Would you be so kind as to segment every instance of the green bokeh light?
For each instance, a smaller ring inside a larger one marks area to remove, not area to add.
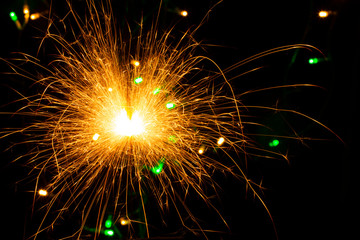
[[[308,64],[316,64],[320,61],[319,60],[318,58],[310,58],[308,62],[310,63]]]
[[[156,88],[153,92],[154,95],[158,94],[160,92],[161,88],[159,87],[160,88]]]
[[[163,158],[161,158],[157,165],[151,168],[150,167],[150,171],[154,174],[157,175],[161,173],[163,169],[165,159]]]
[[[104,235],[109,236],[113,236],[114,235],[114,231],[110,229],[106,229],[108,230],[104,230]]]
[[[139,77],[134,80],[135,84],[138,84],[142,82],[143,80],[143,78],[141,77]]]
[[[13,19],[11,20],[15,22],[19,19],[18,18],[15,12],[10,12],[10,14],[9,14],[11,19]]]
[[[174,143],[178,142],[177,141],[177,137],[175,135],[171,135],[169,138],[169,142],[170,141]]]
[[[171,102],[168,102],[166,105],[167,110],[168,109],[172,109],[175,108],[175,104]]]
[[[106,228],[110,228],[111,227],[113,223],[111,219],[107,219],[105,222],[105,226]]]
[[[277,139],[273,139],[273,140],[269,142],[269,146],[272,147],[277,147],[280,143],[281,142]]]

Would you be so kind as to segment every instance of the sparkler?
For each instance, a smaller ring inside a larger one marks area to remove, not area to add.
[[[224,73],[258,58],[277,52],[298,48],[313,48],[306,45],[294,45],[277,48],[255,55],[223,71],[209,58],[194,54],[200,44],[192,39],[196,30],[186,32],[177,43],[170,39],[171,31],[159,37],[155,26],[149,33],[140,35],[136,40],[124,41],[114,30],[112,12],[107,10],[98,11],[93,2],[88,1],[90,19],[84,22],[71,10],[72,15],[81,33],[76,42],[68,42],[60,36],[49,32],[46,37],[62,46],[56,60],[47,68],[44,77],[32,79],[44,89],[40,94],[30,97],[24,97],[28,104],[15,114],[31,115],[35,122],[22,129],[7,133],[28,132],[32,142],[38,145],[31,155],[30,163],[39,171],[38,179],[45,171],[55,174],[46,190],[36,186],[35,192],[52,192],[52,197],[48,204],[46,216],[55,208],[56,203],[66,191],[69,196],[60,209],[83,207],[83,224],[77,233],[79,237],[89,215],[95,208],[98,216],[97,227],[99,234],[107,205],[114,205],[114,211],[122,225],[133,224],[127,208],[131,190],[140,194],[144,216],[144,225],[148,226],[143,195],[146,189],[154,195],[161,209],[166,208],[178,201],[187,208],[177,187],[179,183],[185,194],[190,187],[210,205],[204,186],[215,186],[211,177],[213,169],[227,172],[243,179],[246,185],[266,207],[258,193],[261,186],[247,178],[237,159],[231,157],[230,151],[246,154],[245,149],[255,147],[243,131],[245,124],[241,116],[245,109]],[[231,161],[231,166],[207,156],[206,150],[215,148],[224,151]],[[215,73],[207,72],[199,67],[199,62],[209,62],[219,70]],[[45,219],[36,234],[52,226],[65,210],[61,210],[51,225],[43,226]],[[41,67],[36,60],[25,55],[27,60]],[[10,63],[14,70],[21,75],[17,66]],[[264,109],[281,111],[279,109],[262,107]],[[264,154],[271,154],[264,150]]]

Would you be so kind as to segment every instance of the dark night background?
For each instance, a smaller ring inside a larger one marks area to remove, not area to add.
[[[249,96],[244,99],[245,104],[262,103],[274,107],[277,100],[284,107],[297,110],[318,120],[330,128],[344,140],[344,145],[333,135],[315,124],[298,117],[285,115],[299,135],[319,137],[326,139],[322,141],[283,141],[278,151],[288,154],[290,163],[280,160],[269,160],[257,159],[249,160],[249,171],[269,189],[262,194],[274,219],[280,240],[295,239],[325,239],[331,237],[345,240],[352,229],[349,219],[356,219],[353,210],[354,197],[357,189],[353,187],[355,179],[354,161],[358,160],[354,152],[353,143],[357,128],[354,115],[357,110],[357,97],[359,58],[360,9],[358,0],[294,0],[260,1],[225,0],[213,9],[203,26],[194,36],[205,44],[220,45],[206,47],[206,54],[224,68],[261,51],[288,44],[303,43],[310,44],[321,50],[328,60],[311,66],[307,62],[310,57],[323,57],[319,52],[305,50],[285,52],[258,60],[230,74],[237,74],[256,67],[263,66],[261,70],[244,76],[233,82],[237,92],[269,86],[299,83],[307,83],[319,85],[326,89],[291,89]],[[26,239],[34,228],[31,215],[33,193],[30,192],[34,182],[26,183],[28,169],[19,164],[8,164],[25,149],[16,149],[1,153],[0,175],[1,189],[1,239]],[[243,183],[230,178],[215,175],[222,187],[220,208],[231,229],[231,233],[209,235],[209,239],[276,239],[270,219],[259,201],[246,194]],[[0,4],[1,34],[0,58],[10,58],[12,52],[24,52],[36,56],[39,38],[46,29],[47,20],[41,19],[32,22],[20,33],[9,17],[9,12],[16,11],[20,19],[23,0],[2,0]],[[183,31],[198,24],[206,13],[217,1],[208,0],[178,1],[164,0],[160,27],[165,29],[182,18],[174,12],[176,8],[186,9],[190,15],[177,24],[178,31]],[[150,22],[158,7],[158,1],[130,0],[114,1],[113,7],[119,27],[126,18],[132,26],[143,16],[145,22]],[[19,98],[10,88],[26,93],[29,84],[13,76],[2,75],[0,84],[2,113],[11,109],[6,103]],[[193,207],[207,226],[223,229],[203,205],[194,201]],[[281,128],[282,123],[277,114],[269,113],[256,120],[278,131],[292,134]],[[49,8],[45,0],[27,0],[32,11],[43,11]],[[58,17],[66,14],[65,1],[53,1],[53,11]],[[15,120],[7,116],[1,116],[1,128],[22,124],[21,120]],[[17,140],[16,138],[0,139],[1,151]],[[333,11],[328,18],[318,19],[318,11],[323,9]],[[72,0],[81,13],[84,1]],[[1,72],[10,71],[3,61],[0,65]],[[254,138],[266,147],[266,139]],[[38,58],[48,59],[41,51]],[[61,229],[65,232],[69,226],[65,225]]]

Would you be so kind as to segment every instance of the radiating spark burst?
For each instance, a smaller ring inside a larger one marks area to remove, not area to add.
[[[19,114],[29,115],[39,120],[19,131],[29,133],[38,146],[31,159],[36,169],[40,169],[39,178],[45,170],[55,173],[47,189],[52,191],[52,197],[48,205],[48,213],[55,208],[55,203],[66,191],[70,192],[54,222],[59,218],[64,210],[82,205],[84,214],[82,228],[77,233],[79,237],[89,215],[95,208],[98,216],[97,229],[101,229],[101,225],[107,205],[114,205],[114,213],[127,212],[127,203],[129,199],[129,192],[136,191],[141,197],[145,189],[151,189],[161,209],[173,204],[177,210],[176,199],[187,209],[180,192],[175,189],[179,182],[186,195],[187,189],[192,188],[211,206],[203,186],[215,186],[211,177],[211,168],[234,174],[233,165],[237,167],[240,176],[264,205],[255,187],[261,187],[247,178],[239,163],[226,152],[230,151],[241,152],[252,146],[243,132],[244,125],[241,116],[242,105],[235,95],[231,86],[221,70],[214,74],[197,78],[191,77],[205,71],[198,67],[200,62],[207,61],[217,65],[207,57],[195,55],[195,50],[200,44],[193,40],[193,32],[187,31],[177,43],[170,39],[170,31],[159,37],[154,29],[146,35],[141,35],[135,40],[136,52],[132,52],[130,41],[118,40],[118,35],[114,32],[112,14],[110,10],[104,12],[98,11],[91,0],[88,4],[90,17],[85,23],[72,11],[73,17],[82,35],[74,42],[68,42],[59,35],[48,33],[47,38],[52,39],[62,47],[57,60],[52,63],[45,76],[34,81],[45,89],[41,94],[25,98],[28,102],[27,106],[19,110]],[[232,161],[232,166],[228,166],[204,154],[205,149],[223,149]],[[305,45],[291,45],[264,52],[238,63],[225,71],[229,71],[252,60],[277,52],[301,47],[311,48]],[[148,226],[143,198],[141,198],[145,218],[144,224]],[[53,225],[40,227],[38,233]],[[125,209],[118,207],[121,203],[125,203]],[[262,107],[266,109],[279,111],[279,109]],[[195,220],[191,213],[187,212],[191,219]]]

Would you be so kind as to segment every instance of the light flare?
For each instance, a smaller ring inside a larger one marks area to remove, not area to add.
[[[132,115],[132,116],[129,117],[129,115],[126,110],[127,109],[122,109],[119,114],[115,117],[114,122],[114,131],[117,135],[126,136],[135,136],[144,133],[145,129],[145,126],[139,112],[135,110]]]

